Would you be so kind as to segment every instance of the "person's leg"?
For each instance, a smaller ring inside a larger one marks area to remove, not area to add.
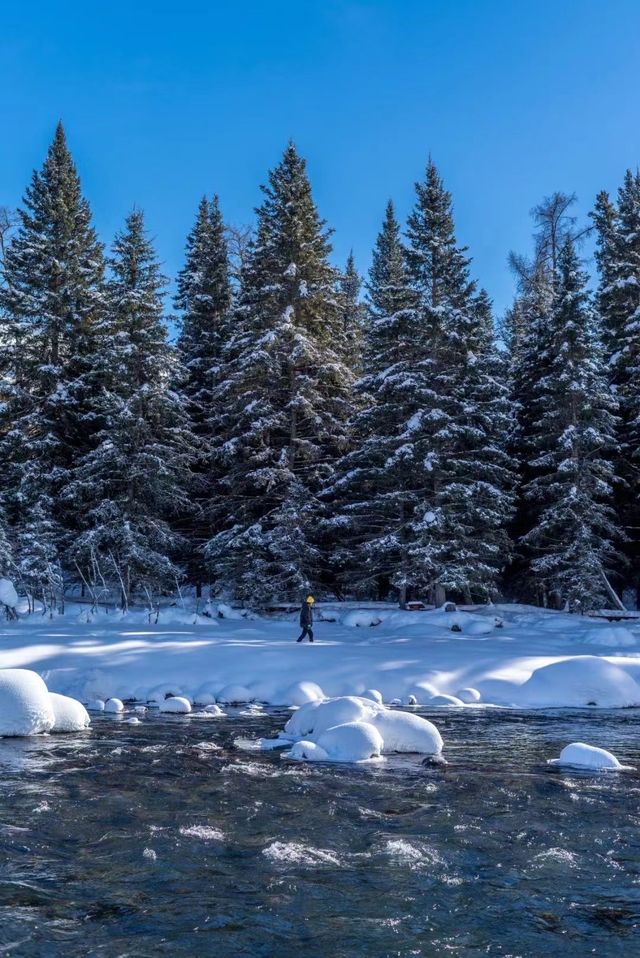
[[[308,631],[309,638],[310,642],[313,642],[314,640],[313,631],[311,627],[308,627],[307,631]]]
[[[306,632],[306,627],[302,627],[302,631],[300,635],[297,640],[298,643],[302,642],[305,636]]]

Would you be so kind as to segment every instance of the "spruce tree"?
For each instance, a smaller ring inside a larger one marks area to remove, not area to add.
[[[599,195],[594,214],[598,235],[597,259],[600,272],[600,284],[597,297],[598,310],[607,354],[609,382],[619,404],[620,415],[618,432],[619,448],[615,466],[620,479],[617,498],[619,514],[627,536],[627,551],[632,564],[632,584],[638,589],[640,581],[636,570],[640,553],[640,265],[640,172],[633,173],[628,169],[614,207],[605,193]]]
[[[612,502],[613,467],[610,459],[615,450],[615,405],[608,388],[587,289],[587,278],[580,268],[573,241],[568,237],[558,257],[555,299],[549,327],[547,372],[538,382],[535,409],[536,421],[532,436],[534,477],[524,487],[525,498],[535,508],[536,522],[522,540],[530,555],[530,574],[540,585],[546,598],[556,605],[582,610],[602,606],[610,597],[609,574],[617,559],[616,542],[619,538]]]
[[[408,221],[407,259],[412,287],[416,295],[415,322],[421,353],[417,389],[418,411],[411,423],[411,457],[425,466],[424,513],[413,521],[414,538],[410,552],[415,569],[427,572],[434,600],[439,604],[449,592],[467,599],[494,595],[505,554],[504,523],[511,509],[510,489],[512,478],[500,442],[508,417],[506,395],[501,391],[491,416],[484,413],[482,396],[490,387],[493,334],[488,325],[486,300],[477,296],[475,283],[470,279],[466,249],[456,245],[451,198],[430,158],[424,182],[416,184],[417,201]]]
[[[361,406],[351,425],[350,436],[353,449],[339,461],[336,473],[326,485],[323,496],[330,516],[324,521],[335,544],[333,559],[344,585],[366,595],[386,596],[390,587],[396,589],[403,602],[411,582],[408,549],[413,537],[412,520],[420,505],[423,480],[416,468],[408,469],[409,451],[406,424],[412,422],[418,411],[418,400],[413,388],[414,379],[419,373],[420,356],[416,352],[417,331],[414,327],[413,294],[409,287],[403,247],[393,205],[389,200],[373,253],[367,288],[367,320],[365,328],[363,367],[364,373],[354,387]]]
[[[59,124],[42,169],[34,173],[18,214],[19,225],[4,255],[4,281],[0,287],[0,310],[3,316],[5,352],[0,454],[5,464],[2,493],[8,517],[16,532],[19,555],[29,571],[31,586],[40,581],[47,588],[61,581],[58,552],[76,526],[76,511],[65,508],[59,493],[79,456],[91,445],[93,432],[92,385],[94,357],[104,313],[103,275],[104,271],[103,251],[92,225],[90,207],[82,195],[79,178],[67,145],[63,127]]]
[[[203,562],[202,548],[217,530],[211,519],[216,512],[219,478],[219,457],[216,450],[216,441],[221,431],[224,412],[218,390],[224,380],[226,361],[224,352],[230,341],[233,326],[231,313],[232,291],[228,248],[218,199],[215,195],[211,202],[204,196],[199,206],[195,224],[187,239],[186,262],[178,277],[175,305],[182,311],[181,326],[178,347],[185,374],[180,389],[186,401],[194,442],[195,457],[192,466],[194,485],[192,490],[193,502],[197,506],[183,530],[189,542],[185,559],[190,577],[195,581],[198,594],[207,575]]]
[[[137,592],[149,595],[163,587],[174,587],[181,571],[175,560],[181,545],[180,537],[171,529],[170,519],[189,507],[188,474],[192,459],[191,436],[183,402],[170,386],[176,377],[175,358],[167,343],[162,298],[166,282],[161,274],[153,247],[146,234],[142,212],[134,210],[127,218],[124,230],[115,237],[108,288],[109,335],[104,338],[100,367],[106,372],[100,406],[101,423],[97,446],[80,461],[64,494],[75,503],[83,518],[83,527],[68,551],[68,557],[94,589],[105,583],[118,589],[124,607]]]
[[[242,288],[235,317],[236,331],[226,352],[230,362],[229,373],[218,394],[228,410],[219,446],[224,466],[218,517],[222,530],[211,539],[205,552],[214,577],[242,600],[258,605],[274,598],[299,599],[300,594],[317,582],[324,562],[318,543],[319,507],[316,496],[334,469],[334,463],[346,439],[346,424],[351,408],[351,372],[344,363],[343,317],[336,291],[338,275],[329,262],[329,234],[315,207],[304,161],[290,143],[279,165],[271,172],[258,213],[257,233],[242,275]]]
[[[339,288],[342,301],[343,323],[343,329],[345,341],[346,359],[352,369],[356,369],[361,361],[363,328],[365,320],[365,311],[363,305],[360,301],[361,278],[356,268],[352,250],[348,257],[344,271],[340,277]]]

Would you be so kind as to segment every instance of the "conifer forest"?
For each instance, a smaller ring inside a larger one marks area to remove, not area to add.
[[[429,157],[415,187],[414,204],[406,222],[400,222],[389,199],[366,273],[352,257],[339,269],[332,258],[331,229],[316,206],[305,161],[291,141],[267,175],[250,234],[225,222],[224,198],[206,194],[195,211],[181,270],[168,284],[140,209],[133,208],[115,237],[98,237],[64,130],[59,124],[41,169],[34,172],[19,208],[2,212],[0,296],[0,570],[35,600],[58,606],[69,592],[128,603],[189,588],[264,609],[274,602],[298,601],[306,591],[337,598],[485,602],[499,597],[575,611],[636,605],[640,543],[640,172],[622,170],[618,194],[599,193],[586,223],[574,216],[574,197],[559,192],[542,199],[532,213],[530,249],[510,254],[516,294],[505,316],[496,316],[468,249],[458,241],[446,175]]]

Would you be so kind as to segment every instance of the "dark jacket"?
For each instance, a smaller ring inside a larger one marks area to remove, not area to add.
[[[301,608],[300,615],[300,623],[301,627],[310,627],[313,623],[313,609],[310,603],[304,602]]]

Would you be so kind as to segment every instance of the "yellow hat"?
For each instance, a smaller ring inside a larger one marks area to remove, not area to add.
[[[311,604],[313,604],[315,601],[313,596],[312,595],[308,595],[306,599],[306,603]]]

